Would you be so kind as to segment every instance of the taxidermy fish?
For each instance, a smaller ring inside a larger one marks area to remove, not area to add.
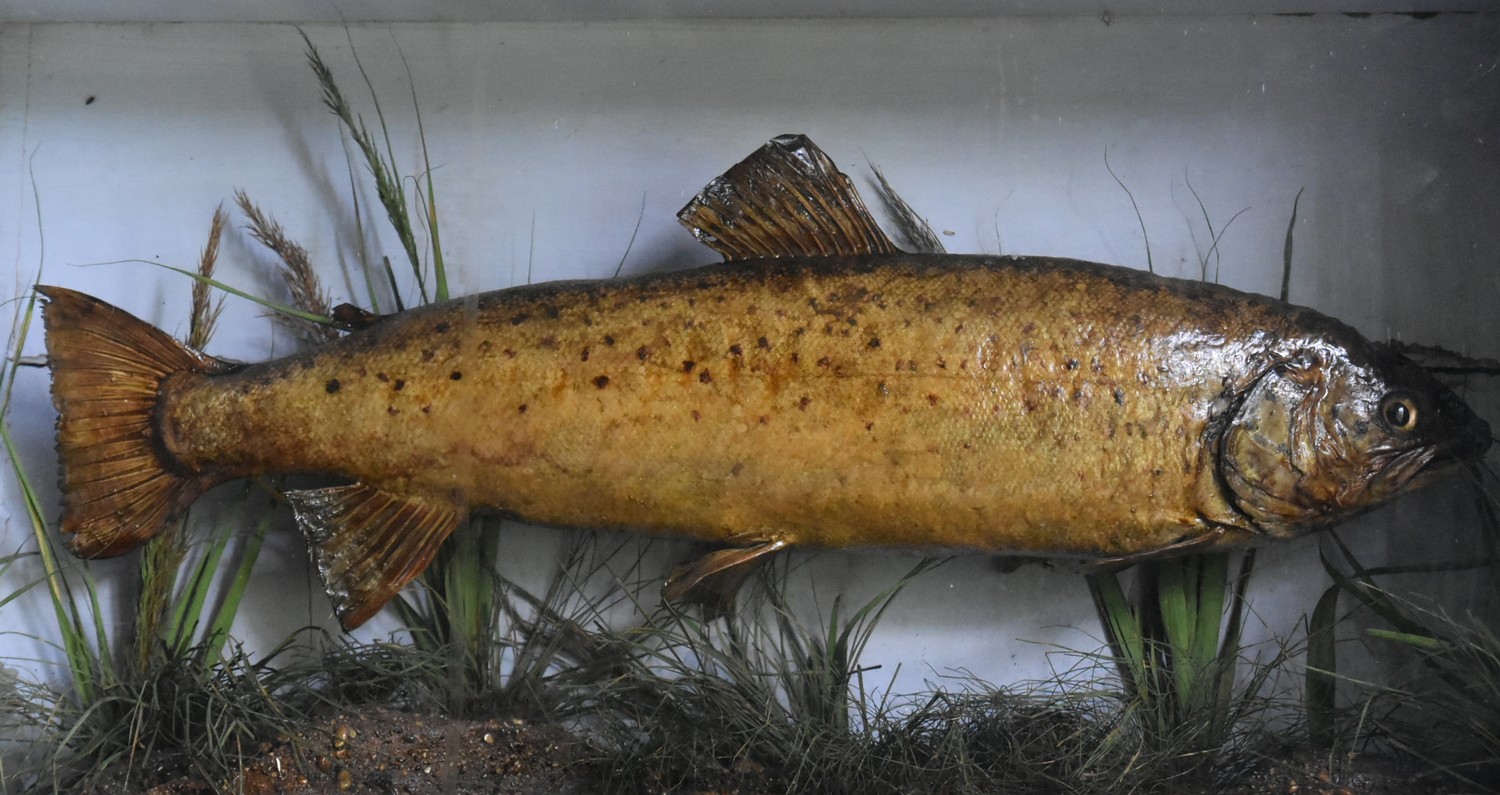
[[[1417,366],[1321,313],[1231,289],[1100,264],[1047,258],[903,254],[875,225],[847,178],[805,137],[779,137],[710,184],[679,216],[726,263],[618,280],[557,282],[504,289],[386,316],[323,347],[255,365],[231,363],[194,351],[120,310],[72,290],[41,286],[62,466],[63,531],[80,556],[117,556],[155,535],[169,518],[214,484],[254,475],[301,472],[339,476],[348,484],[287,493],[341,622],[351,628],[365,621],[430,562],[439,546],[474,511],[500,512],[541,524],[690,536],[726,545],[669,579],[667,596],[682,597],[783,547],[901,546],[1125,559],[1300,534],[1338,521],[1476,460],[1488,447],[1491,431],[1458,397]]]

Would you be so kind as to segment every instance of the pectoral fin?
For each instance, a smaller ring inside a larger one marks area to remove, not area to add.
[[[727,261],[760,258],[900,253],[898,249],[876,224],[851,182],[816,145],[803,135],[785,135],[775,138],[711,182],[678,213],[679,221],[706,245],[722,254]]]
[[[1211,547],[1232,545],[1249,541],[1254,537],[1248,532],[1239,528],[1227,526],[1220,526],[1208,531],[1153,550],[1127,555],[1090,560],[1083,568],[1089,573],[1119,569],[1146,562],[1177,557],[1184,555],[1207,552]]]
[[[382,608],[405,585],[424,570],[448,536],[466,516],[468,512],[438,499],[397,495],[358,483],[353,485],[286,492],[298,522],[309,541],[312,555],[343,629],[350,630],[362,624]]]
[[[724,613],[732,609],[735,595],[747,576],[752,573],[764,557],[785,548],[789,544],[784,540],[779,539],[749,547],[718,550],[694,561],[675,567],[663,586],[663,597],[670,602],[685,602],[703,605],[714,613]]]

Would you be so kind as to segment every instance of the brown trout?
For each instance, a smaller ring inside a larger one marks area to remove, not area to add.
[[[1491,442],[1488,425],[1422,369],[1326,315],[1259,296],[1107,265],[1033,257],[902,254],[876,227],[846,177],[804,137],[778,138],[711,184],[681,213],[685,224],[729,261],[694,270],[615,280],[560,282],[500,290],[384,317],[321,348],[254,365],[231,364],[192,350],[120,310],[71,290],[41,286],[63,475],[63,530],[80,556],[116,555],[141,544],[204,490],[225,480],[269,473],[318,473],[346,478],[349,484],[287,493],[344,627],[359,626],[423,569],[449,534],[473,511],[502,512],[534,523],[585,528],[626,528],[719,541],[727,547],[673,576],[669,597],[743,571],[766,553],[790,546],[840,547],[874,545],[1125,558],[1294,535],[1331,524],[1479,458]]]

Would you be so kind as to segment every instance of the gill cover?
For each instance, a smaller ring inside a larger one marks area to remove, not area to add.
[[[1284,538],[1308,527],[1328,523],[1365,503],[1360,499],[1370,476],[1360,451],[1367,446],[1371,425],[1365,418],[1369,397],[1345,360],[1308,350],[1267,370],[1247,391],[1220,444],[1219,475],[1237,507],[1262,532]]]
[[[1450,391],[1420,367],[1397,355],[1375,350],[1368,365],[1356,362],[1345,352],[1319,348],[1304,351],[1268,369],[1246,392],[1219,443],[1218,475],[1236,508],[1261,532],[1283,538],[1333,522],[1442,477],[1461,464],[1477,460],[1488,449],[1490,428]]]

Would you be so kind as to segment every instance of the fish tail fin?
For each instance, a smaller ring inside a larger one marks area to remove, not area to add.
[[[232,369],[230,365],[190,349],[154,327],[98,299],[61,287],[37,286],[44,299],[43,316],[54,404],[58,412],[57,443],[62,471],[63,510],[60,526],[75,554],[88,558],[121,555],[161,532],[169,520],[213,482],[201,474],[186,470],[166,449],[160,440],[155,411],[162,381],[180,371],[209,373]]]

